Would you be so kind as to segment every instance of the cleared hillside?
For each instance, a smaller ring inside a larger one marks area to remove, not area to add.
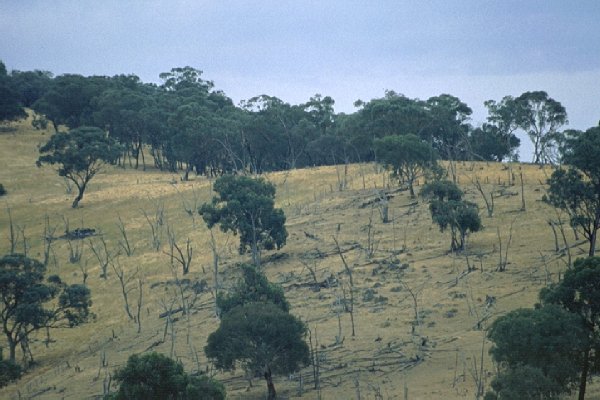
[[[484,230],[469,237],[466,252],[451,255],[449,233],[443,233],[432,223],[427,203],[398,188],[385,172],[372,164],[306,169],[265,175],[277,188],[277,205],[287,214],[288,243],[281,251],[264,253],[264,269],[270,280],[283,286],[294,313],[308,324],[313,344],[319,342],[322,398],[405,399],[446,399],[474,397],[475,375],[479,375],[483,345],[483,380],[489,385],[494,369],[487,352],[490,344],[484,340],[484,330],[494,318],[516,307],[533,307],[540,287],[557,280],[566,267],[566,252],[555,252],[555,240],[547,220],[556,218],[555,211],[541,201],[550,169],[530,165],[465,162],[457,165],[458,182],[468,198],[479,204]],[[68,194],[65,183],[50,167],[36,168],[37,149],[51,134],[34,131],[24,122],[14,131],[0,133],[0,181],[7,190],[0,212],[0,253],[10,251],[9,210],[18,238],[15,245],[20,253],[25,245],[29,256],[42,259],[45,219],[58,237],[79,227],[94,228],[98,235],[84,240],[55,239],[53,249],[56,262],[50,262],[49,273],[57,273],[69,283],[81,283],[85,274],[92,293],[95,321],[74,329],[53,331],[50,347],[45,347],[45,331],[36,336],[31,348],[37,365],[18,382],[0,391],[0,398],[73,399],[101,397],[112,370],[124,364],[130,354],[153,350],[181,359],[187,371],[212,371],[202,351],[207,337],[219,324],[214,308],[211,237],[200,216],[190,212],[212,197],[211,181],[202,176],[183,183],[177,174],[110,167],[92,180],[79,209],[69,208],[75,194]],[[220,262],[220,279],[225,290],[237,276],[236,264],[251,258],[237,254],[238,238],[213,231]],[[252,388],[240,369],[233,373],[216,373],[232,399],[264,398],[264,381],[252,379]],[[300,375],[303,383],[302,399],[317,399],[311,366],[292,377],[277,377],[275,383],[282,397],[300,397]],[[115,255],[124,239],[119,228],[119,217],[123,223],[133,254],[115,257],[105,280],[89,243],[100,246],[102,236],[110,253]],[[169,231],[181,246],[189,239],[194,252],[190,273],[183,277],[180,266],[174,275],[169,258]],[[354,276],[354,315],[356,336],[352,336],[350,316],[342,306],[350,284],[335,244],[335,237]],[[116,275],[123,271],[131,309],[136,310],[142,282],[141,329],[126,316],[121,286]],[[496,192],[494,215],[488,218],[483,200],[473,183],[478,178],[485,193]],[[378,199],[382,187],[387,189],[391,222],[382,224]],[[190,314],[173,313],[173,326],[163,314],[181,307],[181,292],[191,307]],[[501,245],[503,256],[512,231],[506,272],[497,272]],[[570,249],[573,257],[586,255],[584,246]],[[570,228],[564,229],[570,245],[577,243]],[[73,252],[82,252],[80,262],[70,263]],[[522,175],[526,210],[522,210],[521,179]],[[588,397],[600,396],[600,392],[593,386]],[[415,297],[420,323],[415,324]],[[151,224],[157,233],[153,238]]]

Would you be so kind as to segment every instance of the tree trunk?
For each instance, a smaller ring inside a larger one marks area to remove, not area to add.
[[[595,253],[597,234],[598,229],[600,226],[600,212],[597,211],[596,214],[594,223],[592,227],[592,232],[589,239],[590,245],[589,252],[589,256],[592,257],[596,254]]]
[[[590,349],[587,349],[584,355],[584,358],[582,368],[581,376],[580,380],[580,384],[578,400],[584,400],[585,398],[585,393],[586,389],[587,379],[589,368],[589,361]]]
[[[72,208],[77,208],[79,203],[82,199],[84,194],[85,186],[85,184],[81,186],[78,185],[78,194],[76,198],[74,200],[72,204]]]
[[[16,362],[16,350],[17,342],[13,340],[12,339],[11,337],[7,336],[9,347],[9,360],[13,362]]]
[[[258,243],[257,232],[256,224],[254,216],[251,217],[252,225],[252,255],[254,266],[260,269],[261,264],[260,255],[258,247]]]
[[[589,256],[592,257],[595,255],[595,251],[597,234],[597,230],[594,230],[590,238],[590,245],[589,252]]]
[[[268,393],[267,400],[275,400],[276,398],[276,392],[274,384],[273,383],[271,370],[268,366],[264,374],[265,379],[267,383]]]

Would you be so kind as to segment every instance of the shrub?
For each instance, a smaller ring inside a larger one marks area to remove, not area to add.
[[[2,360],[0,357],[0,388],[6,386],[11,382],[16,380],[20,378],[22,371],[21,367],[13,361],[7,360]]]

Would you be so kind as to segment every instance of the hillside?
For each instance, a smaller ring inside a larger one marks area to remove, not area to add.
[[[480,371],[483,344],[483,380],[489,385],[494,369],[487,352],[490,344],[484,340],[484,330],[494,318],[517,307],[532,307],[542,286],[558,280],[567,265],[565,252],[557,253],[548,218],[556,218],[554,211],[541,201],[550,169],[529,165],[467,162],[457,164],[458,180],[468,199],[479,204],[484,230],[469,237],[466,253],[448,253],[450,238],[432,223],[427,203],[401,190],[374,164],[314,168],[267,174],[266,178],[277,186],[277,205],[287,214],[288,243],[281,251],[264,253],[264,269],[269,279],[282,285],[292,306],[291,312],[307,322],[313,343],[318,341],[321,366],[322,398],[401,399],[457,399],[474,397],[475,378]],[[124,364],[130,354],[153,350],[179,358],[188,371],[211,369],[202,351],[208,335],[219,326],[214,311],[211,235],[198,214],[187,212],[212,198],[211,181],[200,176],[183,183],[176,174],[109,167],[92,180],[79,209],[69,208],[74,195],[50,167],[36,168],[37,147],[48,139],[50,132],[33,131],[26,122],[15,125],[16,131],[0,132],[0,181],[7,190],[0,212],[0,252],[5,255],[10,249],[9,212],[17,232],[17,250],[42,259],[45,218],[58,238],[68,229],[93,228],[98,235],[82,240],[57,239],[52,243],[55,259],[48,270],[73,284],[85,280],[92,292],[95,321],[74,329],[53,331],[50,347],[45,346],[45,332],[36,335],[31,347],[37,365],[18,382],[0,391],[1,399],[68,399],[101,398],[112,370]],[[238,238],[214,230],[214,242],[220,261],[219,277],[225,290],[237,278],[236,263],[250,259],[237,253]],[[242,371],[215,374],[226,385],[229,399],[263,399],[264,381],[254,378],[251,389]],[[311,366],[292,377],[276,377],[276,385],[281,396],[316,399]],[[89,243],[99,246],[103,237],[110,253],[115,254],[124,238],[119,229],[120,217],[133,253],[116,256],[105,280]],[[190,273],[183,277],[180,266],[172,272],[169,254],[169,231],[181,246],[189,239],[194,252]],[[350,314],[343,312],[342,304],[348,281],[334,238],[353,272],[355,305],[354,316],[356,336],[352,336]],[[123,272],[131,308],[135,312],[142,287],[141,328],[127,317],[117,272]],[[391,223],[382,223],[377,200],[380,189],[388,187]],[[472,182],[478,178],[485,193],[497,192],[493,217],[487,217],[484,201]],[[173,325],[162,315],[181,306],[181,293],[193,305],[188,316],[173,312]],[[506,272],[497,272],[501,247],[503,255],[512,231]],[[584,246],[570,249],[573,257],[586,255]],[[587,398],[600,397],[598,385],[592,385]],[[522,211],[521,176],[523,180],[526,211]],[[576,244],[572,230],[566,229],[568,243]],[[82,251],[80,262],[71,263],[68,258]],[[416,300],[419,323],[414,325]],[[300,397],[300,374],[304,388]],[[345,175],[347,185],[339,190]],[[151,224],[157,233],[153,239]]]

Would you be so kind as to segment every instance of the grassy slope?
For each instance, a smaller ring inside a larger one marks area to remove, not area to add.
[[[519,306],[532,306],[542,285],[558,279],[565,262],[555,253],[552,233],[546,223],[553,211],[540,201],[545,188],[540,184],[551,171],[528,165],[513,165],[517,183],[519,167],[523,172],[527,212],[521,212],[520,185],[507,186],[509,171],[501,164],[467,163],[458,165],[459,181],[468,198],[480,204],[485,229],[469,238],[467,258],[481,270],[466,274],[467,254],[448,254],[449,236],[432,225],[426,202],[410,207],[415,200],[399,191],[389,204],[394,223],[381,224],[378,208],[360,206],[375,198],[376,191],[389,181],[374,165],[349,166],[347,190],[337,191],[338,176],[343,175],[343,168],[326,167],[270,174],[266,178],[277,185],[277,203],[287,214],[288,244],[279,253],[285,255],[265,264],[267,276],[284,286],[294,314],[304,319],[321,346],[322,398],[376,398],[404,398],[405,389],[411,399],[445,399],[474,397],[474,374],[479,368],[483,332],[474,327],[482,318],[484,329],[493,318]],[[169,263],[166,227],[170,225],[181,245],[189,236],[195,251],[189,280],[204,280],[212,287],[210,237],[200,217],[190,218],[183,207],[193,208],[212,197],[210,182],[202,177],[183,183],[174,174],[109,168],[93,180],[78,210],[69,208],[73,195],[66,194],[63,182],[50,167],[36,168],[37,146],[46,141],[50,133],[42,134],[21,123],[15,133],[0,133],[0,181],[10,193],[1,202],[11,209],[13,221],[25,232],[30,256],[41,258],[44,217],[63,234],[67,218],[72,229],[82,226],[94,228],[102,233],[112,251],[118,248],[117,218],[121,215],[136,251],[132,257],[122,255],[117,259],[130,278],[130,302],[133,309],[137,303],[137,277],[143,278],[142,332],[137,335],[137,326],[127,319],[116,274],[111,269],[105,281],[87,242],[83,242],[83,257],[79,265],[69,263],[67,241],[55,241],[56,264],[51,264],[50,271],[73,283],[82,281],[82,269],[88,270],[97,321],[78,328],[53,332],[54,343],[46,349],[41,334],[31,346],[38,365],[19,382],[0,391],[1,398],[80,399],[101,395],[110,372],[124,363],[130,354],[153,349],[180,358],[187,370],[205,369],[208,365],[202,351],[207,336],[219,325],[213,314],[213,296],[208,289],[199,294],[190,318],[176,314],[174,342],[169,334],[163,343],[165,319],[159,317],[166,304],[179,301]],[[301,260],[316,268],[318,280],[333,276],[346,285],[348,280],[332,239],[336,235],[354,274],[356,336],[352,338],[349,313],[340,314],[343,343],[337,345],[339,298],[343,296],[341,286],[316,291],[298,284],[311,282],[311,276]],[[226,288],[235,276],[235,263],[249,258],[237,255],[237,238],[215,233],[221,259],[221,277]],[[226,384],[230,398],[262,398],[265,384],[257,378],[250,389],[241,371],[216,374]],[[497,198],[494,218],[485,217],[483,201],[470,181],[478,175],[487,191],[503,187],[507,195]],[[165,217],[161,250],[152,250],[150,228],[141,210],[151,215],[163,204]],[[507,272],[495,272],[499,257],[498,228],[505,247],[511,224],[513,229]],[[278,377],[275,384],[282,396],[297,397],[298,377]],[[0,213],[0,254],[9,252],[7,211]],[[312,387],[312,368],[303,369],[304,399],[318,398]],[[413,303],[408,288],[417,294],[421,324],[412,331]],[[366,257],[368,220],[372,220],[374,256]],[[486,354],[490,343],[485,342],[484,379],[488,384],[494,368]],[[486,307],[486,295],[496,297],[496,305]],[[573,255],[584,255],[584,248],[575,248]],[[372,301],[364,296],[368,291],[376,296]],[[389,264],[409,265],[402,270]]]

